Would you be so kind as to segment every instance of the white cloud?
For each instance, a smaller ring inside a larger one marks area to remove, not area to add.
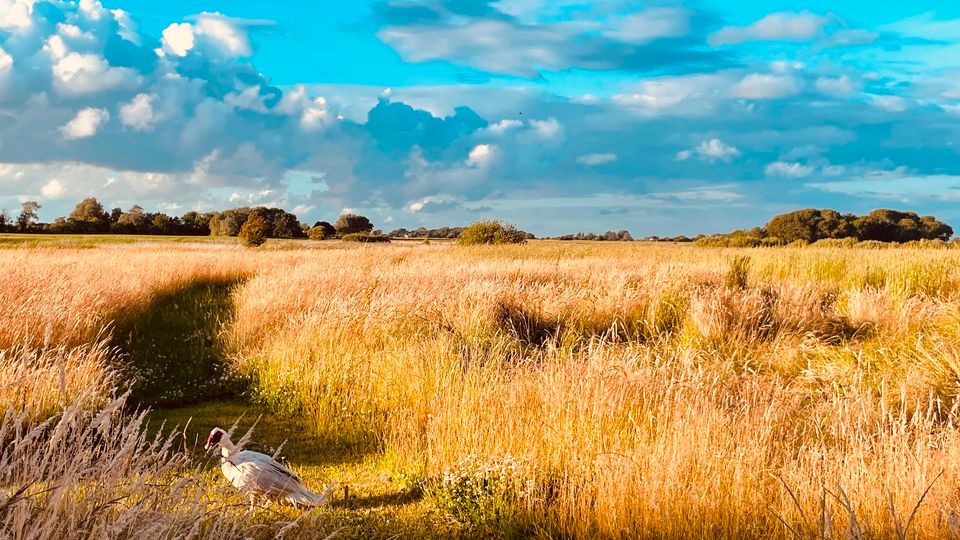
[[[745,99],[776,99],[796,94],[799,90],[797,79],[790,75],[775,75],[752,73],[745,76],[734,88],[735,95]]]
[[[58,179],[52,179],[42,186],[41,193],[45,198],[58,198],[63,196],[66,192],[66,188],[62,182]]]
[[[726,98],[727,88],[731,85],[730,76],[722,74],[698,74],[690,75],[658,78],[643,81],[627,92],[614,95],[612,99],[617,104],[628,107],[636,111],[652,115],[656,115],[669,111],[685,115],[694,115],[703,114],[712,110],[717,101]]]
[[[794,178],[803,178],[811,175],[814,171],[813,166],[804,165],[798,162],[793,162],[777,161],[769,164],[765,167],[765,174],[769,176],[778,176]]]
[[[689,20],[692,13],[688,10],[683,8],[652,8],[644,11],[627,15],[615,20],[611,24],[612,29],[605,32],[606,36],[621,41],[634,44],[643,44],[660,38],[685,36],[690,30]]]
[[[2,48],[0,48],[0,77],[3,77],[12,71],[13,63],[13,57],[9,54]]]
[[[138,75],[131,69],[111,66],[103,57],[95,54],[83,54],[72,52],[60,58],[53,64],[52,69],[54,80],[54,85],[60,94],[71,95],[79,95],[95,93],[123,86],[131,86],[137,83]]]
[[[121,106],[120,111],[120,118],[122,123],[126,126],[133,128],[138,131],[150,131],[162,120],[162,116],[156,109],[156,105],[158,101],[158,95],[142,93],[134,97],[132,101]]]
[[[676,159],[680,161],[685,161],[695,155],[702,160],[710,162],[721,161],[728,163],[741,154],[739,150],[731,145],[727,145],[717,138],[713,138],[702,142],[697,146],[691,149],[682,151],[677,153]]]
[[[408,205],[408,210],[413,213],[418,213],[430,207],[443,208],[457,205],[460,201],[459,199],[448,195],[437,195],[424,197]]]
[[[249,56],[252,51],[246,32],[240,25],[243,21],[226,17],[217,13],[205,13],[196,16],[195,34],[209,37],[221,50],[234,57]],[[263,24],[258,21],[251,24]]]
[[[548,139],[552,139],[562,134],[563,128],[556,118],[551,117],[546,120],[531,120],[530,125],[540,138]]]
[[[185,56],[195,45],[195,38],[193,30],[193,26],[189,23],[175,23],[170,25],[162,31],[162,35],[161,42],[163,46],[163,51],[181,57]]]
[[[32,15],[34,0],[0,0],[0,29],[10,31],[20,31],[28,29],[33,26]]]
[[[873,105],[884,110],[891,112],[901,112],[907,109],[907,102],[902,97],[894,95],[879,95],[873,94],[869,96]]]
[[[332,121],[333,116],[324,97],[310,98],[304,85],[299,85],[287,91],[275,109],[279,112],[293,116],[300,115],[300,127],[305,131],[316,131],[326,126]]]
[[[86,108],[79,111],[73,119],[59,129],[60,132],[65,139],[78,139],[92,137],[109,119],[109,113],[104,109],[90,108]]]
[[[162,31],[162,47],[156,51],[158,55],[172,54],[179,57],[183,57],[203,43],[211,46],[221,53],[233,58],[251,56],[252,50],[246,29],[250,26],[261,26],[274,24],[270,21],[260,21],[230,18],[218,13],[204,12],[193,17],[193,23],[173,23]]]
[[[136,29],[136,26],[129,13],[121,9],[112,9],[110,11],[118,25],[118,35],[122,38],[136,45],[141,45],[141,39]]]
[[[407,61],[418,62],[453,59],[489,72],[534,77],[538,75],[537,67],[555,70],[567,69],[574,62],[567,56],[566,49],[570,45],[568,33],[537,25],[515,25],[504,21],[487,19],[475,19],[456,26],[439,26],[423,25],[386,27],[377,33],[378,38],[398,51]]]
[[[610,163],[616,160],[617,158],[616,154],[612,153],[593,153],[584,155],[578,156],[576,160],[579,163],[585,165],[600,165]]]
[[[737,44],[749,41],[809,41],[821,34],[825,25],[831,20],[827,17],[815,14],[805,10],[800,12],[779,12],[771,13],[751,24],[744,27],[728,26],[709,36],[708,42],[712,45],[726,45]]]
[[[466,161],[467,165],[475,167],[485,167],[492,163],[496,158],[498,153],[498,149],[495,145],[483,144],[479,144],[471,150]]]
[[[855,92],[855,85],[847,75],[843,75],[837,78],[819,77],[816,81],[815,86],[818,91],[825,94],[840,96],[848,96]]]
[[[496,135],[501,135],[511,130],[519,128],[523,126],[523,122],[518,120],[510,119],[503,119],[496,123],[489,125],[486,129],[487,132]]]

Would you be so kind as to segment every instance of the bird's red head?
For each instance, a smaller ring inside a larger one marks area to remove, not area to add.
[[[222,438],[226,433],[222,428],[217,427],[212,430],[208,436],[205,447],[208,450],[213,447],[220,443]]]

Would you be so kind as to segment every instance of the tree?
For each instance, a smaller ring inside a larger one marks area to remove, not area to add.
[[[262,245],[267,239],[269,231],[269,225],[266,219],[258,212],[252,212],[240,229],[238,235],[241,244],[246,247],[256,247]]]
[[[352,214],[342,214],[338,219],[335,225],[336,233],[341,236],[346,234],[361,233],[370,233],[374,227],[368,218],[360,215]]]
[[[820,218],[820,211],[815,209],[805,209],[774,216],[764,228],[767,235],[779,238],[783,242],[789,243],[796,240],[804,240],[808,242],[814,242],[817,238],[816,226]]]
[[[463,230],[458,239],[458,244],[464,245],[499,244],[522,243],[526,243],[526,234],[511,224],[506,224],[499,221],[481,221],[473,224]]]
[[[109,230],[110,218],[109,214],[105,211],[102,205],[96,198],[88,197],[79,202],[69,216],[69,221],[76,226],[78,232],[104,232]]]
[[[26,201],[21,204],[21,211],[17,219],[17,230],[21,232],[25,232],[31,228],[34,222],[38,219],[38,215],[37,211],[42,207],[37,201]]]
[[[311,228],[307,232],[308,237],[312,240],[322,240],[334,238],[336,237],[336,229],[330,223],[323,221],[319,221]]]
[[[142,207],[138,205],[134,205],[126,212],[121,214],[116,221],[116,227],[118,232],[129,233],[134,233],[145,232],[146,225],[148,220],[147,216]]]
[[[10,219],[8,215],[6,210],[0,210],[0,232],[6,232]]]

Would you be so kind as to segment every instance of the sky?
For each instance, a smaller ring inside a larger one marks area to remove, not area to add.
[[[351,212],[365,214],[381,229],[467,225],[480,219],[502,219],[540,236],[628,229],[636,236],[709,233],[760,225],[777,213],[812,206],[862,214],[874,208],[893,208],[933,215],[960,227],[960,2],[802,1],[458,0],[292,1],[201,0],[64,1],[0,0],[0,208],[15,216],[23,201],[38,200],[43,221],[67,214],[80,198],[95,196],[109,208],[139,206],[172,214],[259,205],[282,207],[309,223]]]

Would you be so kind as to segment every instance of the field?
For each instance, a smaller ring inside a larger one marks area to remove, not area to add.
[[[468,248],[449,244],[348,245],[333,241],[270,243],[254,251],[204,239],[114,241],[86,237],[0,239],[0,403],[0,537],[409,538],[435,537],[648,538],[960,538],[960,250],[801,248],[723,249],[661,244],[534,241],[521,246]],[[238,436],[252,426],[254,446],[280,452],[314,489],[336,482],[332,505],[306,513],[267,504],[250,510],[201,449],[209,428],[236,424]]]

